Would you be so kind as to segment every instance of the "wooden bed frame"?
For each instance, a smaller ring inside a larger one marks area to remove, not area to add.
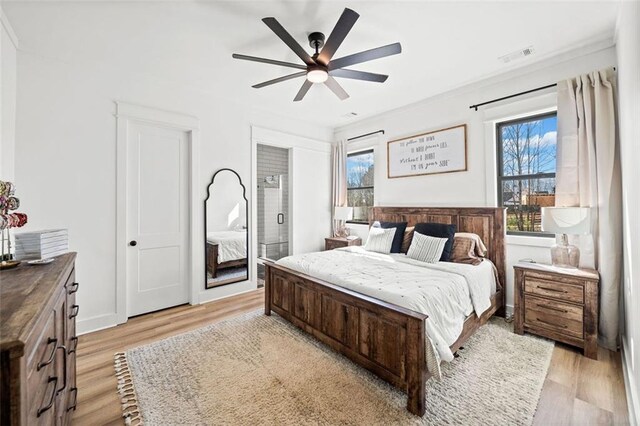
[[[429,316],[355,292],[281,266],[271,262],[265,262],[265,314],[270,315],[272,311],[393,385],[408,393],[407,409],[420,417],[425,413],[426,382],[429,377],[426,364],[426,341],[425,326]],[[493,315],[503,313],[505,304],[505,277],[506,271],[504,242],[505,226],[505,212],[503,208],[443,208],[373,207],[368,222],[380,221],[407,222],[409,226],[426,222],[456,224],[458,232],[471,232],[480,235],[488,250],[488,257],[497,267],[499,281],[496,294],[492,298],[492,307],[479,318],[473,313],[465,320],[462,334],[450,348],[455,353],[473,333]]]
[[[207,271],[211,274],[212,278],[216,278],[219,270],[234,267],[247,266],[247,258],[246,258],[219,263],[218,260],[218,256],[219,244],[215,243],[210,243],[208,240],[206,243],[206,261]]]

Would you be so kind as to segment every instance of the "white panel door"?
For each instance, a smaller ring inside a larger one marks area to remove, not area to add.
[[[128,317],[186,303],[189,299],[189,286],[187,278],[189,225],[189,204],[188,185],[189,167],[188,150],[189,134],[183,131],[170,129],[129,121],[127,140],[127,306]]]

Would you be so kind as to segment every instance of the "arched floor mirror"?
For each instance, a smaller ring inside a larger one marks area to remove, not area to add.
[[[205,267],[206,271],[205,288],[207,289],[247,280],[249,276],[248,255],[248,204],[246,196],[246,189],[238,173],[231,169],[224,168],[215,172],[207,189],[207,197],[204,202],[205,224]]]

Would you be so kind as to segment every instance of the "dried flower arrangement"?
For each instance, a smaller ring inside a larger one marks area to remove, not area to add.
[[[0,181],[0,225],[2,252],[2,256],[0,259],[0,269],[8,269],[16,266],[21,262],[12,260],[11,249],[10,229],[24,226],[27,222],[27,215],[16,211],[20,205],[20,201],[15,195],[15,186],[12,182]]]

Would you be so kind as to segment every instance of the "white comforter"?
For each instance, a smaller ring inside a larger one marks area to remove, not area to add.
[[[247,257],[246,239],[247,237],[245,229],[240,231],[223,231],[207,232],[207,241],[211,243],[218,244],[218,263],[243,259]]]
[[[492,264],[487,259],[477,266],[447,262],[441,262],[430,264],[413,260],[402,254],[386,255],[367,251],[360,247],[349,247],[335,250],[290,256],[279,260],[278,264],[354,291],[428,315],[426,332],[441,360],[450,361],[454,358],[449,346],[461,335],[465,318],[475,310],[478,316],[487,310],[491,304],[490,298],[496,292],[496,283]]]

